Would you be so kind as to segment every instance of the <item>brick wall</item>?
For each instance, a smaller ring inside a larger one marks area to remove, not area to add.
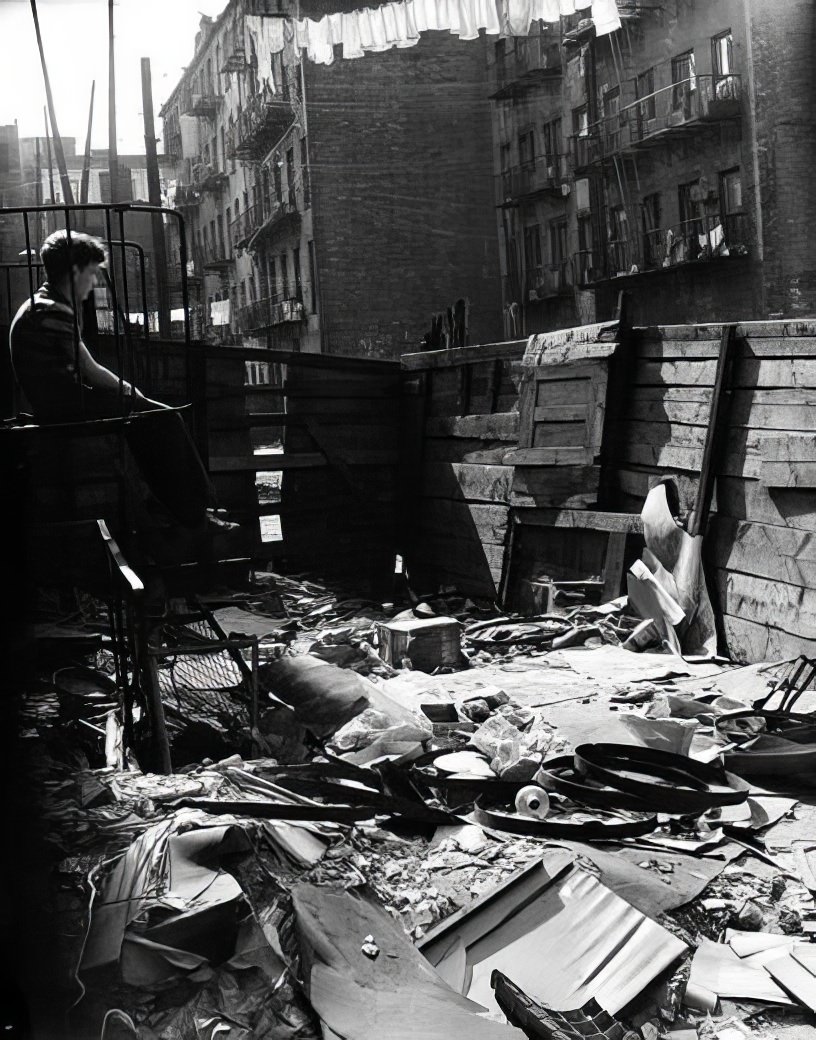
[[[816,180],[812,174],[816,163],[813,104],[816,81],[813,56],[816,39],[816,8],[810,0],[792,0],[771,5],[758,0],[750,0],[756,101],[756,126],[763,216],[765,303],[767,312],[795,318],[816,313],[816,262],[812,242],[812,225],[816,207]]]
[[[490,342],[502,337],[501,300],[492,175],[491,134],[484,39],[466,42],[442,32],[424,34],[418,46],[322,66],[306,63],[306,95],[312,176],[314,225],[325,347],[329,352],[388,358],[417,349],[433,315],[464,295],[471,300],[470,342]]]

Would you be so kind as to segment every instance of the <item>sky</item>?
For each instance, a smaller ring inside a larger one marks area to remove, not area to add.
[[[144,153],[140,58],[150,57],[156,132],[160,138],[162,127],[158,112],[193,56],[194,42],[201,14],[216,16],[225,8],[227,0],[116,0],[114,11],[118,153]],[[60,135],[77,138],[77,152],[82,152],[86,135],[91,83],[96,80],[92,148],[108,147],[108,0],[38,0],[37,7]],[[43,110],[46,99],[29,0],[0,0],[0,125],[17,122],[21,137],[44,135]]]

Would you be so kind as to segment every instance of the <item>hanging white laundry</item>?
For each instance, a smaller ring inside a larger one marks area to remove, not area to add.
[[[460,15],[459,0],[448,0],[449,32],[454,35],[459,35],[461,28]]]
[[[364,8],[355,12],[357,19],[357,26],[360,38],[360,46],[364,52],[373,50],[374,46],[374,42],[372,34],[371,17],[371,13],[369,8]]]
[[[574,0],[560,0],[560,12],[561,16],[567,17],[576,13],[576,5]]]
[[[309,44],[309,33],[306,19],[302,19],[294,22],[295,31],[294,42],[296,48],[300,50],[307,49]]]
[[[413,19],[413,24],[419,33],[426,31],[429,27],[427,23],[425,0],[406,0],[406,12],[407,18]]]
[[[370,10],[370,19],[372,38],[372,43],[371,50],[375,52],[381,52],[389,49],[391,45],[387,39],[386,25],[382,7],[377,7]]]
[[[420,38],[420,34],[415,21],[415,9],[414,0],[406,0],[404,5],[406,24],[406,35],[408,39],[418,42]]]
[[[510,35],[521,36],[527,36],[532,18],[532,5],[531,0],[507,0],[508,31]]]
[[[331,42],[329,20],[328,16],[324,16],[318,23],[309,19],[305,19],[308,35],[307,53],[309,58],[317,64],[329,65],[333,63],[334,57],[333,46]]]
[[[342,43],[342,13],[336,12],[327,16],[329,21],[329,34],[330,40],[333,45],[338,45]]]
[[[483,28],[488,35],[498,35],[501,31],[501,25],[498,12],[496,0],[475,0],[476,22],[478,28]]]
[[[591,7],[591,0],[574,0],[574,4],[576,11],[580,11],[585,10]]]
[[[437,14],[437,28],[440,30],[450,30],[452,27],[451,12],[451,4],[456,2],[456,0],[436,0]],[[458,11],[457,13],[457,24],[458,22]]]
[[[271,53],[280,53],[284,48],[285,43],[284,38],[285,20],[280,18],[267,18],[260,21],[266,25],[266,34],[269,48]]]
[[[532,20],[538,20],[539,19],[549,23],[559,22],[560,18],[560,9],[559,0],[533,0],[532,9]]]
[[[592,0],[592,18],[595,25],[596,36],[605,35],[621,28],[621,22],[616,0]]]
[[[394,3],[388,3],[379,8],[383,13],[383,21],[386,27],[386,40],[391,48],[397,41],[397,21],[394,12]]]
[[[358,11],[342,14],[342,55],[344,59],[354,59],[363,57],[364,53],[362,46]]]
[[[466,41],[477,39],[479,35],[479,27],[477,21],[477,17],[476,4],[475,0],[458,0],[460,27],[459,34],[460,40]]]

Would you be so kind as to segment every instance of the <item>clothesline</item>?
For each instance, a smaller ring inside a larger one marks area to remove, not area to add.
[[[465,41],[476,39],[482,29],[489,35],[526,37],[533,21],[558,22],[561,17],[583,12],[592,17],[597,36],[606,35],[621,26],[617,0],[396,0],[379,6],[362,8],[348,13],[332,13],[316,21],[311,19],[286,20],[247,16],[246,25],[256,42],[256,50],[280,53],[288,40],[314,63],[329,65],[335,61],[335,47],[340,46],[342,59],[354,59],[394,48],[408,48],[417,44],[423,31],[447,31]]]

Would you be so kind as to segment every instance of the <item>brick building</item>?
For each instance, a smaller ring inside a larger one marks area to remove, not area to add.
[[[772,4],[759,0],[619,0],[622,29],[597,39],[591,20],[573,16],[552,27],[535,27],[527,39],[495,41],[490,57],[498,211],[504,282],[505,335],[517,335],[605,318],[611,315],[619,289],[628,290],[638,323],[699,322],[813,314],[816,309],[816,263],[808,243],[809,219],[816,211],[816,189],[811,175],[816,149],[811,101],[814,94],[813,45],[816,11],[809,0]]]
[[[288,37],[278,52],[284,27],[267,0],[233,0],[215,22],[203,19],[193,60],[162,109],[164,145],[176,168],[175,204],[186,215],[192,255],[188,267],[209,336],[292,349],[387,357],[418,348],[434,314],[463,297],[470,299],[470,342],[491,341],[501,334],[501,308],[492,185],[491,133],[484,38],[465,43],[444,32],[426,33],[416,47],[319,65],[301,57]],[[317,19],[344,6],[327,0],[300,3],[300,15]]]

